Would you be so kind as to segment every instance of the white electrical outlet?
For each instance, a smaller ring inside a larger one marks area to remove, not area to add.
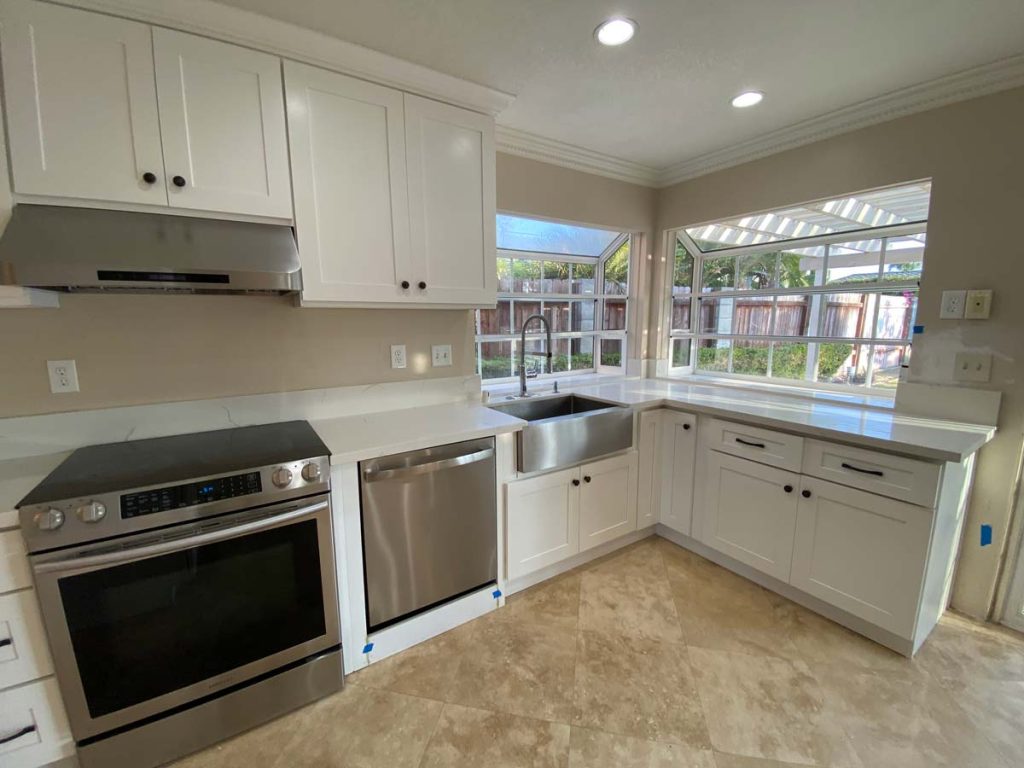
[[[966,298],[964,314],[964,319],[988,319],[990,315],[992,298],[992,290],[969,290],[966,294]]]
[[[432,345],[432,366],[437,367],[452,366],[452,350],[451,345],[446,344],[444,345]]]
[[[954,380],[964,382],[989,382],[991,373],[992,355],[985,353],[970,353],[964,352],[956,354],[955,363]]]
[[[407,367],[406,346],[404,345],[391,345],[390,349],[391,365],[392,369],[403,369]]]
[[[79,391],[79,384],[75,360],[58,360],[56,361],[47,361],[51,393],[66,393]]]
[[[967,290],[947,290],[942,292],[942,299],[940,309],[940,319],[960,319],[964,317]]]

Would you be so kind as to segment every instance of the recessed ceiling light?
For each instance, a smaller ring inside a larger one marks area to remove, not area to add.
[[[731,102],[733,107],[742,108],[753,106],[761,102],[764,97],[764,93],[759,91],[746,91],[733,98]]]
[[[634,36],[636,25],[634,21],[624,18],[619,17],[609,19],[599,25],[595,31],[595,35],[599,42],[607,46],[617,46],[626,43]]]

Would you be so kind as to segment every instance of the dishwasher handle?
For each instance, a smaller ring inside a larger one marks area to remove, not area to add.
[[[476,452],[439,460],[398,468],[381,470],[374,467],[368,467],[363,471],[364,481],[369,482],[391,479],[401,479],[474,463],[493,457],[495,452],[493,448],[488,448]]]

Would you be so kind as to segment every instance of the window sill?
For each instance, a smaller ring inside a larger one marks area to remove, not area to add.
[[[741,380],[728,377],[719,377],[701,374],[682,374],[682,375],[659,377],[668,380],[706,386],[728,387],[802,399],[846,405],[853,405],[880,410],[890,411],[894,409],[895,399],[895,389],[891,394],[844,392],[828,389],[820,389],[808,386],[798,386]]]

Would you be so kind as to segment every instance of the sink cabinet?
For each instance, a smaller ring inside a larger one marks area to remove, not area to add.
[[[583,551],[618,538],[637,528],[637,452],[630,452],[626,454],[583,465],[579,471],[582,482],[579,488],[580,551]]]

